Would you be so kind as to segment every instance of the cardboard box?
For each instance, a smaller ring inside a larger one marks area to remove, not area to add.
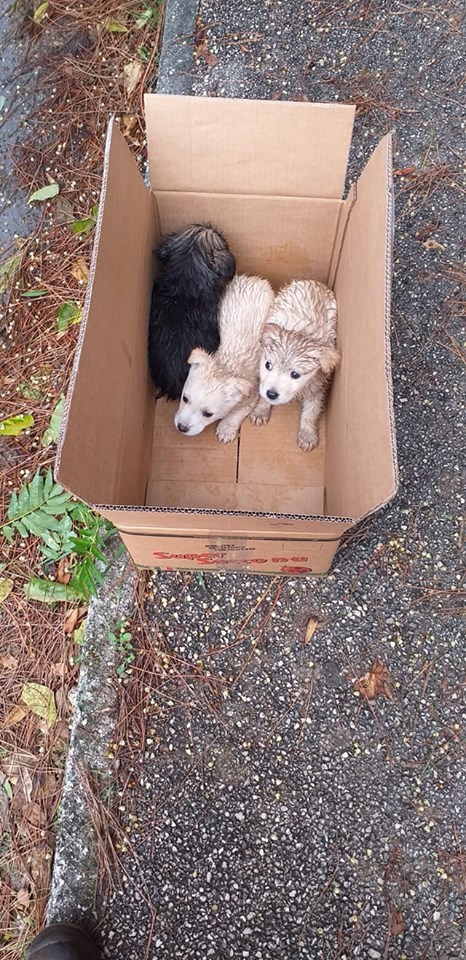
[[[57,481],[114,523],[137,565],[164,569],[201,568],[292,574],[327,572],[344,533],[362,518],[380,509],[394,497],[398,486],[389,345],[391,256],[393,219],[390,135],[383,138],[346,200],[342,200],[354,115],[353,106],[150,95],[145,98],[151,190],[145,185],[117,126],[111,121],[107,138],[101,202],[83,320],[56,463]],[[296,447],[299,405],[275,408],[266,428],[254,428],[246,421],[236,444],[219,445],[212,426],[193,439],[178,434],[172,423],[175,405],[155,401],[147,363],[147,329],[155,250],[162,234],[201,221],[210,221],[224,232],[237,258],[239,272],[265,275],[276,289],[293,278],[313,277],[333,287],[339,304],[338,341],[343,360],[335,375],[317,449],[305,454]]]

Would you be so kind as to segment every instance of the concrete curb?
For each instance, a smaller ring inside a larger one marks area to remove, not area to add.
[[[95,920],[95,906],[97,871],[96,846],[82,779],[83,771],[87,769],[102,779],[111,776],[108,754],[109,745],[114,735],[116,701],[113,681],[118,661],[118,652],[108,639],[108,632],[115,623],[131,615],[137,573],[127,553],[113,563],[98,597],[92,598],[89,606],[78,686],[75,700],[69,752],[67,760],[61,807],[60,825],[56,849],[47,917],[48,923],[64,921],[82,923],[91,927]]]
[[[56,848],[47,917],[48,922],[77,922],[92,929],[97,919],[95,909],[97,878],[96,844],[82,780],[83,769],[89,769],[98,776],[109,776],[108,748],[114,734],[116,705],[113,683],[118,658],[116,649],[107,639],[108,631],[117,621],[130,615],[137,576],[136,571],[126,552],[110,569],[98,597],[90,600],[80,674],[76,695],[62,799],[59,831]],[[199,0],[167,0],[160,62],[156,87],[157,92],[188,95],[192,92],[193,37]]]
[[[192,71],[194,46],[193,37],[195,30],[195,23],[199,5],[199,0],[167,0],[165,12],[165,21],[158,74],[156,82],[156,92],[168,94],[188,95],[192,93],[193,81]]]

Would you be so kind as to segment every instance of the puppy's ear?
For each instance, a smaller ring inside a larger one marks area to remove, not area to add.
[[[209,356],[203,349],[199,348],[194,348],[191,353],[187,359],[187,363],[191,366],[198,366],[206,363]]]
[[[318,353],[319,364],[324,374],[328,376],[334,371],[340,360],[340,355],[334,347],[327,346],[319,348]]]
[[[271,323],[267,323],[264,327],[262,332],[261,341],[262,345],[266,347],[273,343],[275,343],[280,336],[281,328],[277,324]]]
[[[235,404],[239,403],[250,395],[252,391],[252,385],[247,379],[239,378],[232,378],[228,385],[228,396],[230,401]]]

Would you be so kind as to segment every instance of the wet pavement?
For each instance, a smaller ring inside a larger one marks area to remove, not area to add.
[[[14,163],[13,146],[23,138],[33,117],[35,101],[38,95],[37,86],[38,67],[35,63],[35,52],[22,31],[22,17],[13,13],[11,0],[0,0],[0,252],[14,247],[14,241],[19,237],[28,237],[34,226],[34,215],[27,201],[27,196],[19,189],[14,177]]]

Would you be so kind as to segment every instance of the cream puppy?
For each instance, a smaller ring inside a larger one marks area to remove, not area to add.
[[[256,424],[268,422],[271,406],[285,404],[293,400],[299,400],[302,406],[297,441],[299,447],[304,450],[312,449],[318,442],[318,421],[324,405],[328,380],[339,361],[339,355],[335,347],[337,308],[334,294],[320,282],[298,280],[290,283],[277,294],[262,334],[260,366],[260,402],[250,414],[251,421]]]
[[[261,336],[272,304],[274,295],[270,284],[264,279],[239,275],[230,282],[221,301],[219,317],[220,348],[212,355],[199,348],[194,349],[188,358],[190,368],[174,423],[178,430],[188,436],[194,436],[202,432],[209,423],[219,421],[216,432],[219,440],[225,444],[234,440],[244,419],[250,414],[259,399],[259,364]]]

